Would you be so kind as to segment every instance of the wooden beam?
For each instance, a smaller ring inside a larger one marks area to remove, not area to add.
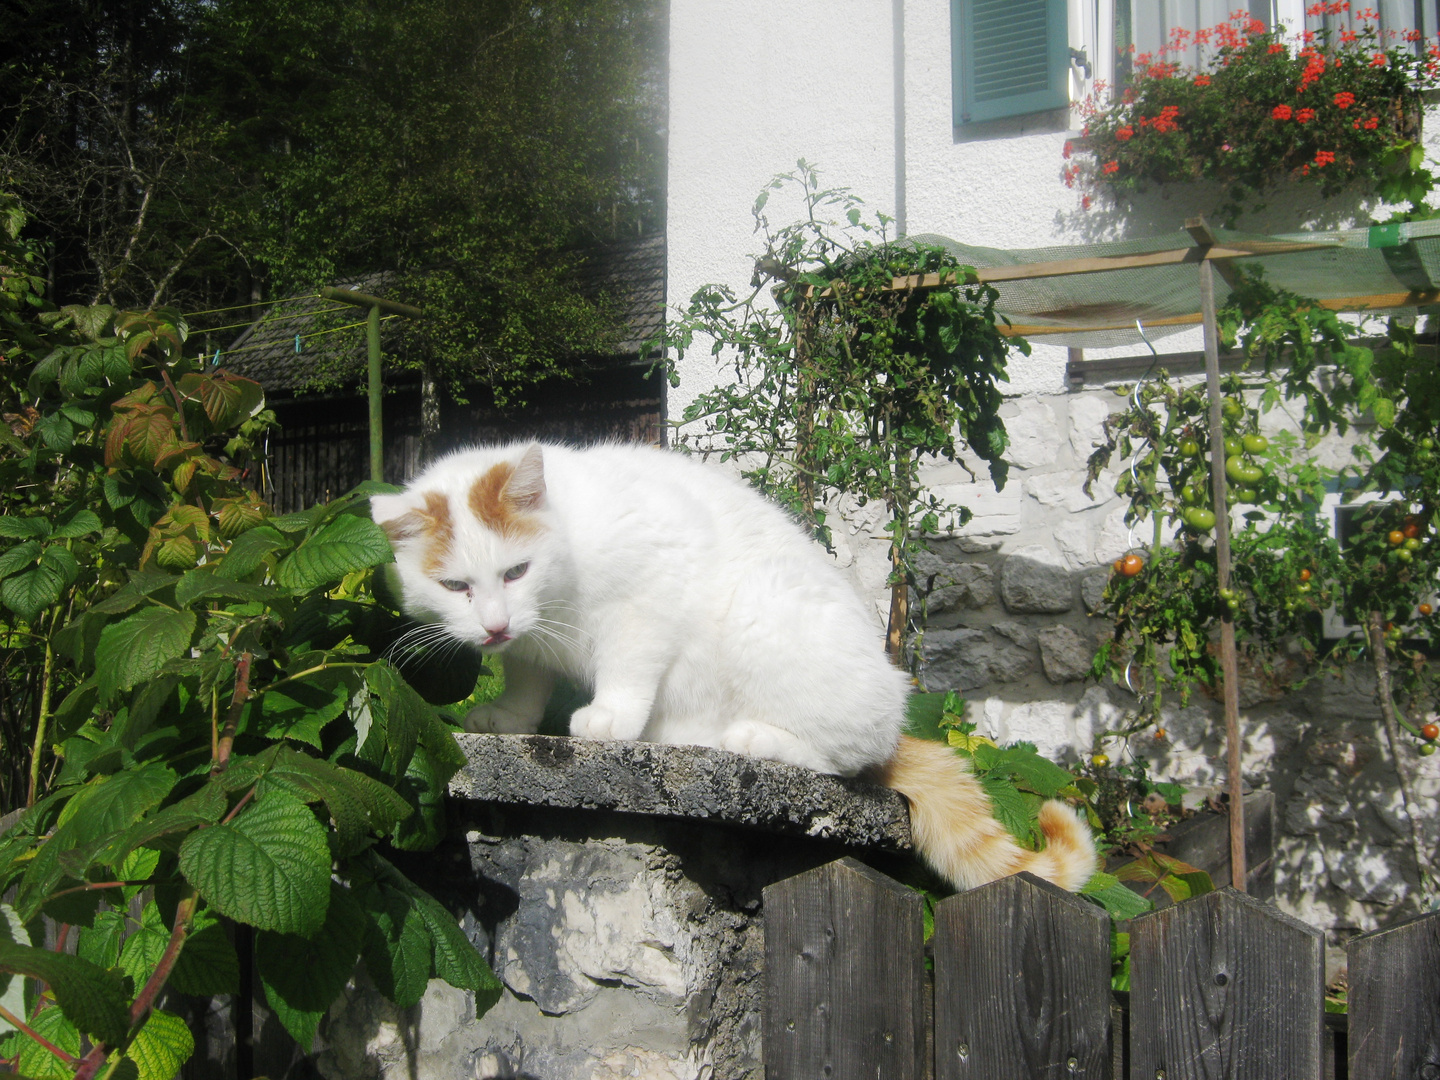
[[[1331,243],[1257,242],[1234,242],[1223,245],[1178,248],[1162,251],[1124,255],[1096,256],[1075,259],[950,271],[893,278],[887,291],[906,291],[960,284],[988,283],[1080,275],[1159,266],[1191,264],[1331,249],[1340,245]],[[812,285],[801,290],[802,295],[823,299],[833,294],[833,285],[817,292]]]
[[[1321,307],[1330,311],[1351,312],[1440,305],[1440,290],[1425,290],[1338,298],[1315,301]],[[1134,329],[1134,320],[1128,322],[1080,325],[1040,325],[1014,324],[1009,327],[1001,327],[1001,333],[1008,336],[1040,337],[1048,335],[1069,334],[1085,332]],[[1197,313],[1141,321],[1146,328],[1179,325],[1197,325],[1203,322],[1202,313]]]

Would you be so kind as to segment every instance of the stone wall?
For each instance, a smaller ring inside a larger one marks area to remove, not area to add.
[[[401,866],[452,909],[505,985],[504,997],[478,1021],[472,996],[435,980],[419,1006],[402,1013],[362,983],[332,1010],[322,1032],[326,1047],[313,1061],[322,1076],[336,1080],[513,1080],[761,1080],[760,1011],[764,950],[760,892],[769,884],[850,853],[895,874],[909,848],[908,814],[901,796],[889,790],[717,751],[536,736],[460,736],[471,763],[452,783],[452,837],[442,848]]]
[[[1124,503],[1114,495],[1114,472],[1100,477],[1092,498],[1083,492],[1084,466],[1108,413],[1124,406],[1109,386],[1066,394],[1015,399],[1004,406],[1014,468],[1003,492],[950,464],[931,468],[926,479],[941,495],[970,506],[976,516],[957,537],[936,541],[920,563],[929,620],[920,648],[926,689],[961,691],[981,732],[1002,741],[1028,739],[1062,763],[1090,753],[1096,732],[1116,727],[1135,701],[1125,688],[1086,680],[1092,657],[1112,624],[1095,616],[1114,558],[1150,541],[1149,523],[1132,532],[1124,523]],[[1245,782],[1274,792],[1277,810],[1276,901],[1290,914],[1329,931],[1331,947],[1414,909],[1418,878],[1392,762],[1384,746],[1372,675],[1357,669],[1342,679],[1320,679],[1283,694],[1263,672],[1246,673],[1242,683]],[[1166,713],[1164,740],[1141,734],[1127,745],[1105,744],[1112,761],[1133,753],[1147,759],[1154,775],[1190,786],[1197,801],[1224,785],[1223,716],[1218,702],[1204,699]],[[839,536],[839,559],[881,605],[886,555],[878,517],[863,511],[846,514],[851,527]],[[1421,777],[1416,794],[1422,807],[1433,807],[1440,790],[1439,756],[1413,759]],[[1344,442],[1329,440],[1316,449],[1322,460],[1336,465],[1349,454]],[[1428,851],[1440,841],[1440,826],[1427,814],[1421,822]],[[1272,433],[1285,417],[1273,413],[1264,420]]]

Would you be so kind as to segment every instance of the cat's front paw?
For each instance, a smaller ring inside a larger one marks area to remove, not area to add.
[[[467,731],[477,733],[501,733],[534,734],[538,729],[541,717],[528,717],[512,711],[495,702],[478,705],[469,711],[462,722]]]
[[[644,730],[645,718],[641,717],[638,723],[634,719],[611,707],[603,704],[591,704],[576,710],[572,715],[570,727],[572,736],[601,740],[617,740],[632,741],[638,739]]]

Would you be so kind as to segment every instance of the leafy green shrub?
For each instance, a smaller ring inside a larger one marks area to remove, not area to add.
[[[375,984],[402,1008],[417,1003],[432,975],[472,992],[481,1012],[499,996],[499,983],[447,911],[386,861],[377,844],[412,850],[432,847],[443,833],[442,796],[462,760],[445,716],[382,656],[399,620],[371,597],[370,575],[393,556],[383,532],[367,517],[366,486],[327,504],[279,518],[241,481],[250,443],[268,422],[258,385],[184,356],[185,325],[171,312],[128,314],[101,307],[44,311],[15,211],[0,251],[0,343],[7,426],[0,435],[0,634],[22,642],[37,670],[29,805],[0,834],[0,889],[14,888],[14,901],[0,907],[0,1019],[8,1032],[0,1050],[26,1076],[123,1076],[167,1080],[194,1049],[187,1025],[154,1005],[161,989],[202,996],[237,993],[241,963],[226,923],[254,928],[254,969],[272,1012],[306,1049],[361,958]],[[461,700],[474,688],[478,661],[424,672],[431,700]],[[56,949],[36,947],[42,915],[61,925]]]

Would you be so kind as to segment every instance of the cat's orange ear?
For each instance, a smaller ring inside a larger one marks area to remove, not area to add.
[[[506,486],[506,498],[516,510],[523,511],[537,509],[545,496],[543,457],[542,447],[537,443],[532,443],[527,447]]]

